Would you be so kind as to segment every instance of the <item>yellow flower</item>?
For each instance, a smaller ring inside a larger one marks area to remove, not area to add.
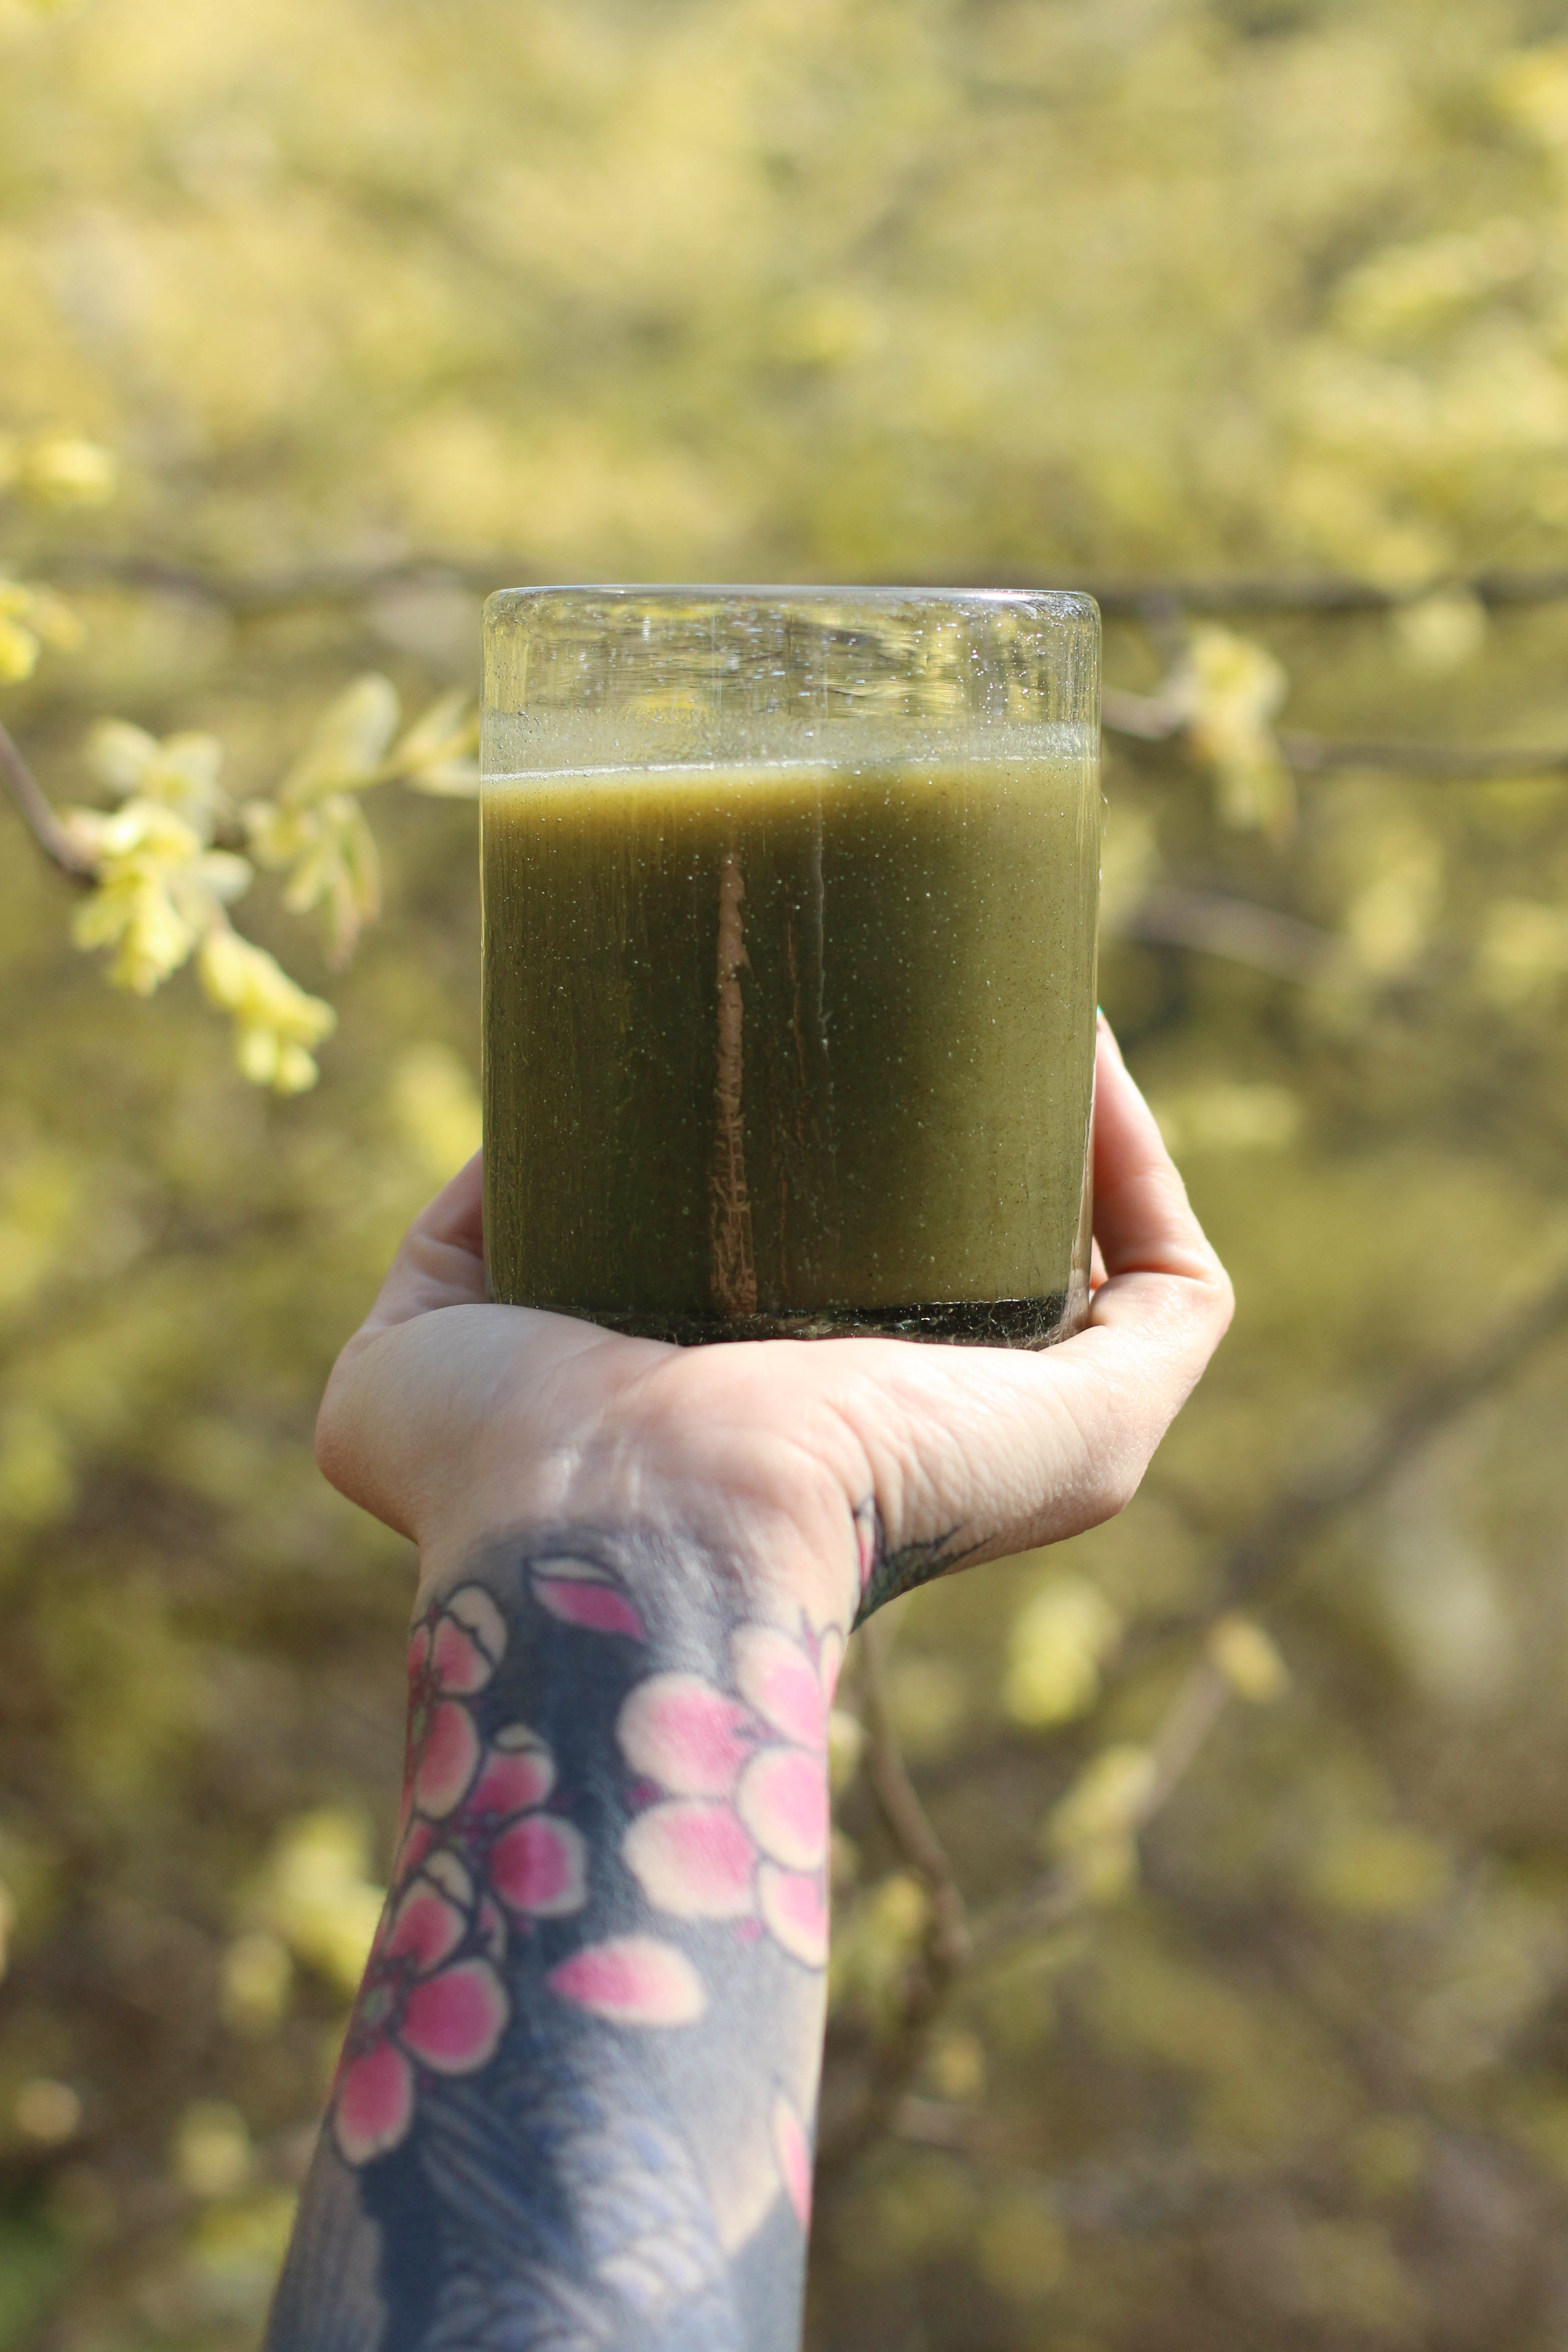
[[[1099,1698],[1103,1666],[1121,1635],[1121,1619],[1097,1585],[1083,1577],[1066,1573],[1054,1576],[1025,1604],[1011,1628],[1004,1699],[1012,1719],[1034,1728],[1068,1721],[1087,1712]]]
[[[1214,772],[1220,821],[1236,829],[1259,829],[1277,841],[1291,833],[1295,814],[1294,782],[1275,740],[1272,722],[1287,694],[1289,680],[1281,665],[1261,646],[1231,631],[1208,625],[1195,630],[1169,688],[1184,713],[1190,751]]]
[[[1253,1705],[1270,1705],[1282,1698],[1289,1688],[1289,1672],[1269,1635],[1255,1621],[1232,1612],[1215,1622],[1207,1637],[1208,1654],[1235,1693]]]
[[[304,807],[335,793],[352,791],[382,780],[388,750],[399,721],[400,703],[395,688],[384,677],[373,673],[359,677],[322,714],[279,789],[279,799],[285,806]]]
[[[117,484],[117,467],[112,454],[93,441],[65,433],[37,434],[23,443],[16,455],[16,478],[34,498],[57,506],[100,505],[113,496]]]
[[[1064,1865],[1083,1895],[1092,1902],[1113,1902],[1134,1885],[1138,1869],[1137,1833],[1146,1817],[1156,1790],[1157,1767],[1150,1750],[1129,1743],[1109,1747],[1089,1759],[1043,1824],[1040,1842],[1043,1853]]]
[[[478,747],[478,720],[466,690],[459,688],[437,699],[405,732],[390,755],[388,765],[409,787],[434,796],[473,797],[479,791],[479,772],[475,756]]]
[[[0,683],[16,683],[28,677],[36,665],[39,650],[38,638],[5,605],[4,590],[0,588]]]
[[[75,835],[96,856],[99,872],[98,885],[74,913],[71,933],[82,948],[115,946],[119,950],[110,973],[113,984],[150,995],[189,955],[196,935],[195,925],[176,903],[170,887],[178,869],[195,863],[204,849],[200,837],[178,817],[154,804],[132,802],[111,817],[91,811],[68,811],[66,819]]]
[[[83,948],[114,946],[118,951],[109,975],[113,984],[149,995],[186,960],[200,935],[248,885],[253,872],[245,859],[208,849],[203,835],[168,806],[138,796],[112,814],[83,809],[65,811],[66,824],[96,861],[98,883],[73,916],[73,938]]]
[[[120,799],[136,798],[163,804],[209,841],[215,821],[229,805],[217,780],[223,753],[216,737],[195,731],[176,733],[160,740],[143,730],[121,719],[104,719],[89,730],[86,749],[87,761],[99,781]]]
[[[310,1049],[330,1034],[337,1021],[333,1007],[302,991],[268,953],[239,937],[226,923],[217,922],[203,937],[198,959],[202,982],[210,1000],[235,1018],[237,1060],[243,1074],[255,1084],[268,1085],[284,1095],[302,1091],[314,1085],[320,1073]]]
[[[268,868],[290,868],[284,902],[291,912],[300,913],[323,907],[330,961],[341,966],[351,956],[363,924],[380,911],[380,865],[374,837],[356,799],[344,793],[332,794],[304,807],[263,801],[247,802],[242,813],[255,855]]]
[[[30,676],[45,645],[62,651],[73,650],[81,638],[80,624],[68,606],[47,591],[0,576],[0,683],[16,683]]]

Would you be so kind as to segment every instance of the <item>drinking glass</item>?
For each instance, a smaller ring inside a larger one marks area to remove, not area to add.
[[[677,1342],[860,1333],[1039,1347],[1077,1329],[1087,1313],[1100,830],[1098,607],[1083,593],[848,588],[582,586],[504,590],[486,604],[482,805],[485,1231],[492,1295]]]

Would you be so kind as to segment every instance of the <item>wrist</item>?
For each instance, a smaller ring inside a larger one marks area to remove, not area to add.
[[[470,1440],[460,1469],[427,1497],[413,1531],[419,1547],[422,1597],[448,1586],[478,1550],[514,1528],[595,1530],[611,1539],[630,1530],[705,1558],[752,1611],[774,1622],[792,1621],[803,1605],[813,1622],[850,1626],[861,1594],[864,1509],[843,1444],[813,1443],[810,1432],[784,1438],[745,1415],[672,1409],[666,1395],[652,1383],[629,1388],[588,1413],[574,1412],[568,1397],[556,1413],[496,1414]],[[711,1596],[698,1586],[672,1596],[678,1609],[701,1612]]]

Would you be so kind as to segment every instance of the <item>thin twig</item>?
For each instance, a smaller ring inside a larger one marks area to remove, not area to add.
[[[79,551],[33,569],[57,584],[80,587],[98,583],[210,604],[241,617],[264,617],[307,608],[355,604],[397,588],[430,584],[485,594],[497,588],[524,583],[536,576],[533,568],[509,557],[463,558],[418,553],[382,562],[308,564],[271,573],[231,573],[198,563],[143,554]]]
[[[1241,576],[1206,580],[1079,580],[1071,583],[1094,596],[1106,617],[1150,623],[1186,614],[1256,616],[1354,616],[1398,612],[1436,594],[1465,597],[1493,612],[1522,609],[1568,601],[1568,569],[1487,569],[1468,576],[1394,587],[1346,577]],[[237,575],[207,566],[129,553],[78,552],[57,561],[48,572],[52,579],[80,582],[100,579],[126,586],[167,590],[242,612],[264,613],[315,604],[352,602],[413,581],[432,580],[481,593],[538,578],[537,560],[510,551],[477,556],[426,551],[375,562],[306,564],[271,574]],[[1012,580],[992,572],[982,584],[1039,587],[1038,580]]]
[[[897,1629],[885,1614],[871,1618],[861,1630],[860,1684],[867,1737],[866,1770],[881,1818],[899,1853],[923,1884],[929,1906],[928,1925],[919,1955],[908,1970],[896,2029],[876,2048],[859,2105],[816,2154],[818,2179],[830,2179],[886,2134],[904,2102],[928,2044],[930,2029],[970,1958],[966,1909],[951,1862],[907,1772],[887,1691],[886,1654]]]
[[[1447,1423],[1507,1383],[1535,1354],[1568,1331],[1568,1272],[1563,1273],[1468,1355],[1410,1387],[1361,1445],[1315,1472],[1297,1476],[1224,1554],[1212,1597],[1200,1610],[1148,1619],[1122,1645],[1122,1661],[1139,1663],[1178,1643],[1201,1639],[1215,1621],[1241,1605],[1254,1607],[1286,1579],[1313,1538],[1336,1517],[1371,1498]],[[948,1770],[943,1786],[962,1785],[985,1771],[1016,1769],[1018,1746],[1009,1740]]]
[[[1285,729],[1274,737],[1280,753],[1299,777],[1369,770],[1457,782],[1568,774],[1568,747],[1449,746],[1412,741],[1340,739]],[[1187,734],[1192,717],[1185,705],[1162,696],[1144,696],[1108,688],[1102,696],[1102,723],[1107,733],[1135,742],[1179,745]]]
[[[12,800],[46,858],[78,887],[89,887],[97,877],[96,861],[75,839],[58,816],[9,731],[0,722],[0,775]]]
[[[1295,1483],[1232,1548],[1221,1570],[1219,1611],[1256,1596],[1260,1588],[1278,1580],[1325,1522],[1369,1497],[1444,1425],[1513,1375],[1535,1352],[1568,1329],[1568,1273],[1563,1274],[1468,1355],[1413,1387],[1357,1450],[1317,1474]]]
[[[1191,720],[1187,707],[1160,696],[1142,695],[1108,687],[1102,691],[1101,714],[1104,730],[1133,740],[1162,744],[1180,740]]]
[[[932,1922],[931,1946],[945,1966],[963,1962],[967,1948],[965,1907],[950,1860],[910,1777],[894,1725],[887,1686],[886,1657],[895,1627],[885,1614],[870,1620],[863,1629],[860,1681],[867,1734],[866,1773],[885,1824],[901,1856],[922,1880],[931,1904]]]
[[[1147,1746],[1152,1769],[1137,1803],[1129,1809],[1125,1825],[1129,1833],[1141,1834],[1164,1807],[1187,1773],[1231,1695],[1231,1684],[1205,1652],[1184,1676]],[[972,1941],[972,1958],[976,1967],[990,1961],[1025,1937],[1057,1931],[1094,1902],[1093,1885],[1068,1857],[1043,1875],[1022,1897],[975,1929]]]
[[[1345,942],[1336,934],[1257,902],[1224,894],[1159,885],[1123,912],[1107,915],[1104,929],[1114,935],[1148,943],[1189,948],[1310,986],[1330,982],[1347,968]]]
[[[1362,1447],[1321,1473],[1295,1482],[1231,1549],[1220,1571],[1218,1597],[1187,1632],[1202,1634],[1220,1615],[1284,1573],[1327,1521],[1369,1497],[1443,1426],[1513,1376],[1539,1349],[1568,1328],[1568,1273],[1564,1273],[1466,1357],[1409,1390]],[[962,1976],[1003,1957],[1022,1941],[1057,1932],[1091,1906],[1092,1890],[1069,1860],[1044,1874],[1015,1903],[965,1931],[963,1946],[933,1991],[929,1969],[911,1980],[912,2005],[885,2045],[861,2107],[818,2159],[825,2180],[841,2173],[896,2123],[941,2005]],[[1126,1826],[1135,1833],[1145,1830],[1183,1781],[1231,1695],[1228,1681],[1205,1647],[1184,1676],[1148,1745],[1153,1769]],[[921,1823],[951,1880],[951,1869],[895,1748],[892,1751],[916,1811],[904,1817],[914,1829],[913,1845],[893,1830],[912,1867],[918,1868]],[[868,1733],[884,1702],[875,1654],[868,1650],[865,1662]],[[874,1780],[879,1804],[893,1827],[881,1784]],[[899,1803],[897,1779],[887,1782]]]
[[[1299,775],[1322,775],[1368,770],[1456,782],[1568,774],[1568,747],[1447,746],[1415,741],[1333,739],[1289,730],[1280,731],[1276,740],[1288,764]]]
[[[1423,582],[1408,587],[1391,587],[1347,577],[1291,578],[1247,576],[1201,581],[1130,581],[1100,583],[1090,589],[1107,617],[1138,619],[1172,611],[1208,615],[1352,616],[1391,613],[1419,603],[1435,594],[1462,596],[1493,611],[1543,605],[1568,600],[1568,570],[1551,568],[1531,570],[1487,569],[1468,577]]]
[[[503,553],[478,558],[416,553],[382,563],[308,565],[275,573],[246,576],[161,557],[79,553],[46,567],[49,578],[69,584],[100,581],[214,604],[238,616],[260,618],[313,606],[352,606],[399,587],[436,586],[483,594],[537,576],[531,562]],[[1402,592],[1351,581],[1090,583],[1107,616],[1132,618],[1164,632],[1194,614],[1353,614],[1398,610],[1434,590]],[[1340,740],[1301,730],[1285,730],[1276,739],[1288,763],[1301,777],[1367,769],[1454,782],[1568,772],[1568,748],[1452,747],[1407,741]],[[1179,743],[1190,721],[1186,710],[1165,699],[1108,688],[1102,700],[1105,730],[1131,741]],[[1492,572],[1438,586],[1496,609],[1568,601],[1568,572]]]
[[[1207,1654],[1197,1660],[1176,1693],[1149,1745],[1154,1770],[1142,1803],[1136,1811],[1132,1826],[1142,1829],[1162,1808],[1188,1771],[1232,1693],[1231,1683]]]

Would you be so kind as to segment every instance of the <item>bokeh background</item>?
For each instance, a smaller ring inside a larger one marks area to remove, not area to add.
[[[1568,26],[1547,0],[163,0],[0,1],[0,562],[1,714],[53,803],[110,805],[98,720],[215,736],[234,799],[270,793],[351,681],[379,672],[412,711],[475,681],[480,592],[542,577],[1044,582],[1106,592],[1109,823],[1102,992],[1237,1282],[1236,1330],[1124,1518],[1082,1540],[915,1595],[846,1682],[837,1736],[837,1952],[809,2334],[818,2352],[1193,2352],[1568,2346]],[[254,1086],[188,969],[143,1003],[71,940],[79,897],[0,811],[0,2310],[5,2352],[237,2352],[254,2344],[388,1857],[410,1560],[316,1477],[313,1403],[405,1220],[477,1138],[477,875],[472,803],[365,784],[386,909],[341,971],[263,874],[234,919],[340,1016],[310,1092]]]

